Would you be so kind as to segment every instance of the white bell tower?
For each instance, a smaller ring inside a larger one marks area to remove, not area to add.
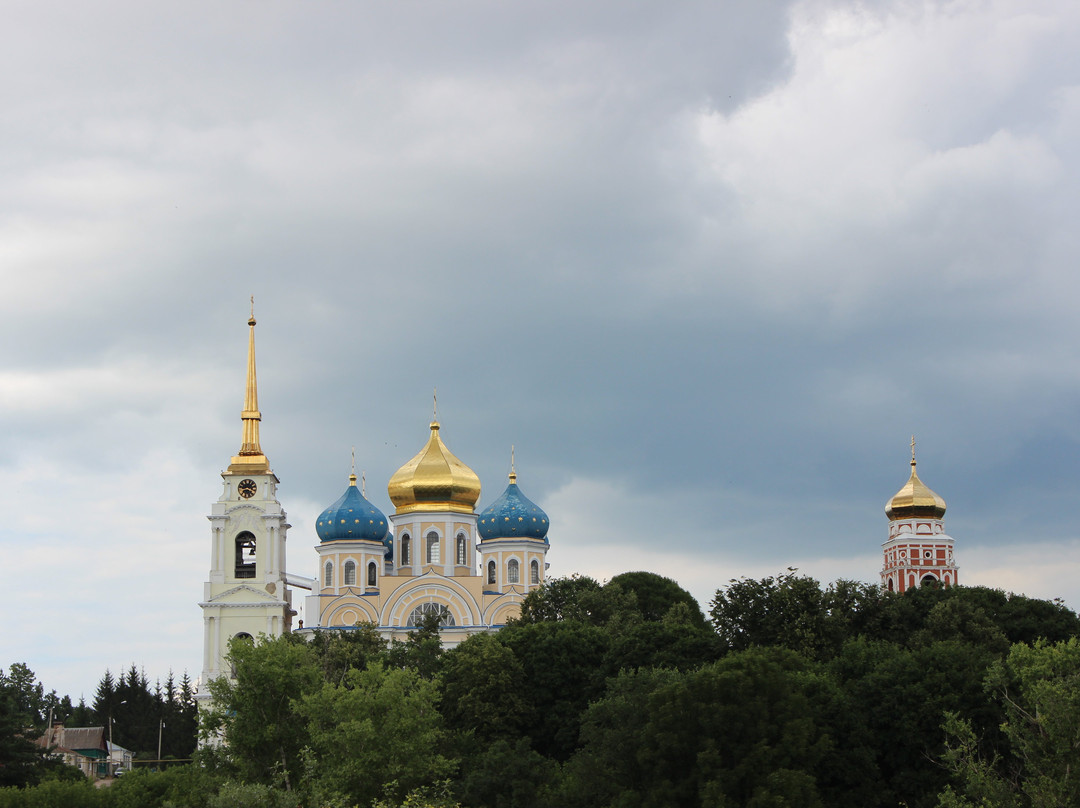
[[[255,317],[250,317],[246,392],[242,417],[243,431],[241,448],[222,475],[223,491],[208,517],[211,523],[211,554],[209,579],[204,585],[202,607],[204,624],[204,659],[201,684],[230,672],[227,659],[229,641],[238,635],[256,639],[261,633],[274,638],[291,629],[294,612],[286,572],[286,550],[287,516],[276,496],[277,479],[260,447],[254,336]],[[210,695],[201,686],[198,698],[205,701]]]

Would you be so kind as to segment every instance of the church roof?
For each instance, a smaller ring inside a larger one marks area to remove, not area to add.
[[[428,442],[422,450],[391,477],[388,484],[388,494],[398,514],[419,511],[446,511],[462,513],[472,513],[481,492],[480,480],[476,473],[451,453],[439,435],[440,426],[437,420],[430,423],[430,434]]]
[[[916,470],[916,461],[912,456],[910,479],[886,504],[885,511],[890,521],[894,521],[911,518],[942,518],[946,510],[946,502],[919,479]]]
[[[479,515],[477,529],[482,539],[511,538],[520,537],[545,540],[549,525],[547,514],[521,492],[516,482],[516,473],[510,472],[509,483],[502,495]]]
[[[344,494],[334,503],[322,512],[317,520],[316,531],[321,541],[346,540],[344,539],[384,541],[388,530],[386,516],[362,495],[356,484],[357,479],[354,472],[349,478],[350,482]]]

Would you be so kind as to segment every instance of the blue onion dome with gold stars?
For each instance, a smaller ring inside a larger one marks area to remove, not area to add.
[[[349,478],[349,485],[344,494],[333,504],[323,511],[317,519],[316,531],[321,541],[350,540],[369,540],[384,543],[388,532],[387,518],[381,511],[365,498],[356,485],[357,478],[354,472]]]
[[[494,503],[479,514],[477,529],[482,539],[515,538],[519,537],[546,541],[549,524],[547,514],[521,492],[516,480],[516,473],[511,472],[509,476],[509,484],[503,493]]]

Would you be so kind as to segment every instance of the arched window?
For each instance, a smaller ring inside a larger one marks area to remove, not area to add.
[[[496,565],[494,560],[488,561],[488,569],[487,584],[496,584]]]
[[[410,538],[407,533],[402,535],[401,544],[401,565],[410,565]]]
[[[466,541],[465,534],[459,533],[456,538],[456,565],[463,566],[467,564]]]
[[[930,586],[932,587],[940,585],[938,579],[932,575],[928,574],[922,577],[920,582],[920,586]]]
[[[519,583],[519,562],[515,559],[511,559],[507,565],[507,582],[514,584]]]
[[[370,562],[368,566],[367,585],[370,586],[376,586],[377,582],[377,567],[375,562]]]
[[[538,561],[534,559],[530,563],[530,580],[531,584],[539,584],[539,566]]]
[[[439,535],[434,531],[430,531],[426,537],[426,563],[431,564],[436,564],[440,563],[440,548]]]
[[[333,564],[331,561],[327,561],[324,568],[324,587],[328,588],[333,586]]]
[[[428,616],[433,615],[438,617],[440,627],[455,626],[456,624],[453,616],[449,609],[443,604],[429,602],[417,606],[410,614],[405,625],[409,627],[421,625]]]
[[[344,577],[343,586],[356,586],[356,564],[351,560],[345,562],[343,569]]]
[[[245,531],[237,535],[235,542],[235,577],[239,579],[246,579],[255,578],[256,572],[256,538],[252,533]]]

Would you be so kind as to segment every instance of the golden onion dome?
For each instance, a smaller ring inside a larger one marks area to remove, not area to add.
[[[916,472],[916,462],[913,456],[911,463],[911,474],[907,483],[886,503],[885,512],[891,522],[911,518],[942,518],[946,510],[946,504],[944,500],[921,481]]]
[[[393,475],[388,484],[388,494],[398,514],[419,511],[447,511],[463,513],[472,513],[481,493],[481,483],[476,473],[452,454],[443,442],[439,434],[440,424],[434,420],[430,425],[431,433],[427,444],[420,452]]]

